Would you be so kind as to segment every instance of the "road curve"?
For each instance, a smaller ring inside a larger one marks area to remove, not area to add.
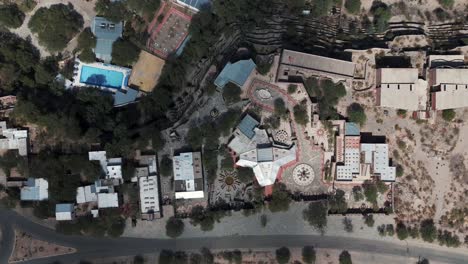
[[[162,249],[183,250],[195,250],[205,247],[213,249],[248,248],[274,248],[282,246],[295,247],[301,247],[305,245],[312,245],[318,248],[333,248],[393,255],[415,257],[423,256],[431,260],[449,263],[467,263],[468,253],[458,253],[450,252],[440,249],[410,246],[409,251],[404,244],[355,238],[312,235],[300,235],[241,236],[170,239],[115,238],[95,238],[80,236],[67,236],[57,233],[53,230],[33,222],[14,212],[0,210],[0,223],[2,227],[2,236],[0,251],[0,263],[5,263],[5,257],[11,254],[13,239],[13,227],[18,228],[30,234],[34,237],[42,240],[76,248],[77,252],[71,254],[22,262],[29,264],[48,264],[54,261],[59,261],[63,263],[75,263],[80,260],[118,256],[154,253]]]

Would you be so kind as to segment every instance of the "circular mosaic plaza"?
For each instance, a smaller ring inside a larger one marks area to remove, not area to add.
[[[310,184],[314,181],[315,175],[313,169],[310,165],[306,164],[299,164],[294,168],[293,173],[293,178],[295,183],[301,186],[305,186]]]
[[[287,142],[289,138],[288,133],[284,130],[280,130],[276,131],[274,138],[277,142],[284,143],[286,143]]]

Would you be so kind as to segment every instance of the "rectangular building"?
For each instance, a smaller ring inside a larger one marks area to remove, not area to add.
[[[48,198],[48,181],[42,178],[36,178],[38,179],[31,178],[27,178],[29,179],[25,182],[25,186],[21,188],[20,197],[22,201],[38,201],[47,200]]]
[[[0,138],[0,150],[13,150],[17,149],[20,156],[27,156],[28,152],[28,130],[19,130],[15,128],[7,128],[7,125],[5,121],[1,121],[0,124],[0,134],[5,138]]]
[[[57,221],[68,221],[73,220],[75,216],[74,205],[72,204],[66,203],[68,204],[56,204],[55,216]]]
[[[113,22],[106,19],[102,17],[95,17],[92,22],[91,28],[92,32],[96,37],[96,46],[94,49],[95,54],[98,59],[102,60],[107,63],[110,63],[112,59],[112,53],[113,43],[122,36],[123,28],[123,22]]]
[[[331,78],[339,80],[348,80],[354,78],[355,65],[353,62],[305,53],[284,49],[281,55],[277,75],[277,81],[294,81],[297,79],[306,79],[313,76]]]
[[[427,110],[428,94],[428,82],[418,77],[419,73],[417,68],[382,68],[377,70],[376,77],[376,100],[378,106],[400,109],[411,111],[423,111]]]
[[[175,199],[191,199],[204,198],[204,189],[203,172],[201,156],[201,152],[192,152],[188,153],[182,153],[177,156],[173,156],[173,168],[175,184]]]

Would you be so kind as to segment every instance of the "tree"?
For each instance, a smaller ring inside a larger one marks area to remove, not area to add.
[[[302,259],[305,263],[310,264],[311,264],[315,263],[316,259],[316,252],[313,246],[304,246],[302,249]]]
[[[239,102],[241,99],[240,95],[241,95],[242,92],[240,87],[233,83],[229,82],[224,87],[222,91],[223,98],[224,98],[227,104],[231,104]]]
[[[191,220],[191,224],[195,226],[200,225],[200,229],[203,231],[209,231],[213,229],[214,227],[215,220],[214,215],[211,211],[207,210],[204,209],[202,205],[198,205],[193,207],[189,216]]]
[[[347,113],[349,121],[352,122],[356,123],[362,126],[363,125],[365,124],[366,120],[366,115],[364,109],[361,105],[357,103],[352,103],[347,109]]]
[[[388,27],[388,21],[390,20],[391,16],[391,7],[390,7],[386,4],[378,0],[374,1],[373,2],[370,11],[370,12],[373,16],[373,20],[374,28],[375,26],[377,32],[381,32],[385,31]]]
[[[171,157],[170,159],[168,155],[164,155],[161,160],[160,163],[160,172],[162,176],[166,176],[167,177],[172,176],[173,163]]]
[[[407,114],[407,110],[402,109],[398,109],[397,111],[397,115],[402,118],[405,118]]]
[[[324,201],[316,201],[314,202],[310,202],[308,208],[306,208],[303,212],[303,217],[305,221],[309,222],[309,224],[318,230],[322,232],[324,232],[327,225],[327,217],[328,207],[326,202]]]
[[[331,10],[333,4],[333,0],[316,0],[313,5],[314,7],[312,10],[312,15],[319,17],[327,16]]]
[[[271,196],[271,200],[269,204],[269,208],[271,212],[288,211],[291,200],[289,193],[286,189],[286,185],[279,183],[278,183],[274,185],[273,191]]]
[[[344,250],[344,252],[343,250],[339,256],[339,263],[342,264],[352,264],[352,261],[350,253],[348,251]]]
[[[396,229],[397,237],[401,240],[405,240],[409,235],[408,231],[406,227],[403,223],[401,223],[401,222],[397,224]]]
[[[403,176],[404,172],[404,170],[403,166],[402,166],[399,164],[397,164],[396,167],[396,176],[399,177]]]
[[[363,200],[364,199],[364,195],[362,194],[362,190],[361,186],[354,186],[352,190],[354,200],[357,201]]]
[[[253,168],[245,167],[238,167],[237,170],[237,176],[240,181],[244,183],[250,183],[255,179],[255,175],[252,169]]]
[[[386,227],[386,231],[387,235],[392,236],[393,236],[395,232],[393,224],[387,224]]]
[[[442,116],[445,121],[450,122],[455,118],[455,111],[452,109],[446,109],[442,111]]]
[[[267,215],[263,214],[260,216],[260,220],[262,227],[266,227],[267,223],[268,223],[268,219]]]
[[[177,218],[173,217],[169,218],[166,224],[166,235],[173,238],[179,237],[183,232],[184,230],[184,225],[183,221]]]
[[[452,8],[454,4],[454,0],[438,0],[439,3],[443,8],[450,9]]]
[[[373,227],[375,222],[373,218],[373,215],[371,214],[367,214],[369,215],[365,215],[363,216],[365,224],[369,227]]]
[[[437,230],[432,219],[425,219],[427,220],[423,220],[420,224],[420,227],[419,232],[420,230],[421,237],[423,240],[431,243],[436,239],[437,235]]]
[[[376,204],[377,202],[378,191],[376,186],[377,185],[372,182],[367,181],[363,183],[364,192],[364,196],[365,196],[367,201],[373,203],[371,204]]]
[[[144,257],[140,255],[136,255],[133,260],[133,264],[144,264],[146,262]]]
[[[127,0],[125,3],[128,9],[136,12],[144,16],[147,16],[152,17],[160,6],[160,0]]]
[[[170,250],[166,250],[164,249],[160,252],[159,256],[159,260],[158,263],[173,263],[174,256],[174,252]]]
[[[16,28],[20,27],[23,23],[25,16],[25,14],[20,10],[16,4],[6,4],[8,5],[4,5],[0,6],[0,25],[2,25],[9,28]]]
[[[77,48],[81,50],[87,49],[91,49],[95,48],[97,40],[90,28],[91,27],[86,27],[80,34],[78,37],[77,42]]]
[[[81,61],[88,63],[94,62],[96,60],[96,56],[94,52],[91,49],[87,48],[85,49],[83,49],[79,56],[78,56]]]
[[[345,197],[345,193],[343,190],[337,189],[335,194],[331,196],[330,196],[328,204],[329,204],[329,208],[332,213],[345,213],[347,210],[347,203]]]
[[[80,30],[84,24],[82,16],[74,10],[72,5],[56,4],[48,8],[44,7],[39,8],[30,19],[28,25],[32,32],[38,35],[39,42],[49,50],[55,52],[63,50],[67,44]]]
[[[276,98],[274,102],[274,113],[280,117],[283,118],[287,118],[288,114],[288,110],[284,102],[281,98]]]
[[[115,64],[123,66],[129,66],[134,63],[137,59],[139,55],[140,49],[130,41],[125,39],[119,38],[121,39],[119,39],[113,43],[112,54],[112,62]]]
[[[353,227],[352,220],[349,218],[345,217],[343,220],[344,230],[349,233],[353,232]]]
[[[276,259],[279,264],[285,264],[289,262],[291,255],[289,248],[285,247],[282,247],[276,250]]]
[[[345,8],[352,14],[358,14],[360,10],[361,6],[361,1],[359,0],[346,0],[345,3]]]
[[[295,84],[289,84],[288,86],[288,90],[287,90],[289,94],[293,94],[296,93],[298,86]]]
[[[95,5],[95,10],[98,15],[104,17],[109,20],[113,22],[119,22],[123,20],[128,13],[128,11],[125,6],[124,1],[99,0],[98,0]]]
[[[287,5],[289,10],[294,11],[299,10],[303,8],[304,8],[305,4],[305,0],[287,0]]]
[[[294,106],[293,110],[294,114],[294,118],[296,122],[297,123],[304,126],[309,122],[309,117],[308,112],[306,108],[306,104],[305,102],[301,102]]]

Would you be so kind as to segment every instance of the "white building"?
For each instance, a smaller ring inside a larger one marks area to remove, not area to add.
[[[27,130],[19,130],[15,128],[7,128],[6,122],[2,121],[0,124],[0,133],[4,138],[0,138],[0,150],[10,150],[17,149],[20,156],[27,156],[28,148],[28,135]]]
[[[370,171],[375,177],[379,177],[383,181],[395,181],[396,177],[396,168],[389,166],[388,144],[373,144],[365,143],[361,145],[361,150],[364,155],[364,163],[362,164],[363,168],[362,171],[365,172]]]
[[[376,91],[377,95],[376,97],[378,106],[400,109],[411,111],[423,111],[427,110],[428,96],[428,82],[419,78],[419,70],[416,68],[382,68],[377,70],[377,87]]]
[[[115,179],[119,181],[120,184],[123,180],[122,175],[122,158],[112,158],[108,159],[107,156],[106,151],[90,151],[89,154],[89,160],[92,161],[99,161],[102,170],[106,176],[106,179]]]
[[[228,147],[238,155],[239,159],[236,163],[237,166],[252,168],[258,183],[262,186],[266,186],[274,184],[280,173],[282,167],[287,165],[296,161],[296,148],[294,145],[289,147],[279,146],[273,145],[266,131],[258,128],[259,122],[254,119],[250,115],[246,115],[241,121],[233,134],[234,135],[233,139],[229,142]]]
[[[28,178],[27,182],[26,180],[25,186],[21,188],[21,191],[20,196],[22,201],[38,201],[47,200],[48,198],[48,181],[42,178],[38,178],[36,179],[32,178]]]
[[[77,204],[81,204],[91,202],[97,202],[97,195],[96,186],[94,185],[89,185],[87,186],[77,187],[76,198]]]
[[[201,152],[191,152],[189,153],[182,153],[177,156],[173,156],[173,168],[175,184],[175,199],[193,199],[204,198],[204,190],[203,171],[201,157]]]
[[[142,214],[142,218],[151,220],[152,219],[161,217],[161,212],[159,194],[159,187],[157,169],[157,163],[155,155],[144,155],[139,157],[139,164],[141,167],[136,168],[136,176],[138,180],[140,199],[140,209]]]
[[[75,217],[74,205],[72,204],[56,204],[55,216],[57,221],[69,221],[74,219]]]
[[[98,193],[97,195],[98,207],[99,209],[110,208],[115,208],[119,207],[118,196],[118,194],[116,193]]]

